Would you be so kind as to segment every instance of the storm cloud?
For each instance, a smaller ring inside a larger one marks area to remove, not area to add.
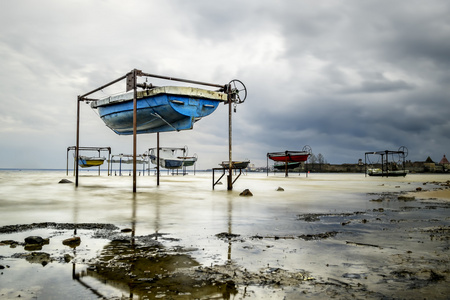
[[[0,17],[0,84],[2,112],[0,116],[0,168],[65,168],[66,147],[75,145],[76,113],[77,96],[88,92],[125,74],[135,68],[155,74],[223,84],[233,79],[240,79],[247,87],[248,97],[244,104],[238,105],[233,116],[233,158],[238,159],[248,158],[257,166],[266,166],[266,152],[302,149],[304,145],[310,145],[315,155],[321,153],[329,163],[356,163],[366,151],[393,150],[405,145],[409,151],[408,160],[423,161],[429,156],[437,162],[450,150],[449,92],[450,74],[450,4],[446,0],[414,1],[180,1],[8,1],[1,4]],[[214,114],[198,122],[191,131],[161,134],[162,146],[181,147],[188,145],[190,154],[198,153],[198,169],[215,168],[219,162],[228,159],[228,124],[227,107],[222,104]],[[111,146],[114,153],[132,153],[131,137],[118,136],[108,129],[88,105],[81,105],[81,146]],[[156,134],[138,136],[138,153],[156,146]],[[125,89],[125,83],[118,88],[106,89],[98,94],[105,95]],[[151,79],[155,84],[176,85],[176,83]]]

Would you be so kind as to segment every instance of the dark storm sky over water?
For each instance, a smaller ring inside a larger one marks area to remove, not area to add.
[[[300,149],[308,143],[315,154],[322,153],[329,163],[357,162],[366,151],[393,150],[405,145],[410,151],[407,159],[424,161],[427,156],[438,162],[445,153],[450,154],[449,87],[450,77],[450,3],[446,1],[256,1],[131,1],[127,2],[117,1],[10,1],[0,4],[0,85],[2,108],[0,119],[0,167],[65,168],[66,148],[75,144],[76,112],[76,97],[115,79],[136,68],[150,73],[224,84],[235,78],[242,80],[248,88],[248,97],[233,116],[233,154],[236,159],[250,158],[256,165],[265,165],[267,152]],[[198,122],[191,131],[161,135],[161,145],[175,147],[187,145],[191,154],[198,153],[198,169],[214,167],[228,156],[227,109],[221,105],[214,114]],[[114,153],[132,153],[131,137],[118,136],[108,129],[88,106],[82,106],[81,146],[111,146]],[[138,153],[156,145],[155,134],[138,137]],[[98,93],[99,97],[124,89],[122,84],[118,88]],[[175,83],[149,80],[158,85]]]

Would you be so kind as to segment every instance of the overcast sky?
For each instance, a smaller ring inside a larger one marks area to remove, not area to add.
[[[76,98],[125,74],[135,68],[149,73],[222,84],[238,78],[247,86],[248,97],[233,116],[233,160],[249,159],[258,166],[265,166],[267,152],[301,149],[308,144],[316,155],[321,153],[329,163],[356,163],[366,151],[397,150],[401,145],[409,148],[408,160],[423,161],[429,156],[436,162],[450,151],[450,1],[418,0],[390,1],[270,1],[266,0],[230,1],[79,1],[16,0],[0,3],[0,168],[65,168],[67,148],[76,143]],[[198,169],[215,168],[219,162],[228,159],[228,143],[227,106],[221,105],[213,114],[196,123],[193,130],[161,134],[161,146],[180,147],[188,146],[189,154],[198,154]],[[108,129],[90,106],[82,103],[81,116],[81,146],[111,146],[113,154],[132,153],[132,137],[119,136]],[[156,134],[138,135],[138,153],[156,146]],[[158,85],[178,85],[172,82],[148,79]],[[115,89],[125,90],[125,83],[120,83]],[[99,94],[107,96],[112,91],[105,90]]]

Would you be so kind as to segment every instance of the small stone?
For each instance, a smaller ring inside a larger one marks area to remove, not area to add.
[[[413,196],[398,196],[398,200],[405,201],[411,201],[415,200],[415,197]]]
[[[64,256],[64,260],[67,264],[68,263],[74,258],[70,255],[68,254],[65,254]]]
[[[278,187],[277,191],[284,191],[284,188],[280,187]]]
[[[81,244],[81,240],[80,237],[71,237],[73,238],[69,238],[62,241],[63,245],[70,246],[68,247],[74,248],[80,245]]]
[[[240,196],[253,196],[253,195],[249,189],[245,189],[244,191],[240,193]]]
[[[67,179],[62,179],[57,183],[73,183],[73,182]]]
[[[417,186],[416,191],[422,191],[422,188],[420,187],[418,187]]]
[[[45,240],[42,237],[38,236],[30,236],[26,238],[25,239],[25,243],[28,244],[36,244],[40,245],[44,244]]]

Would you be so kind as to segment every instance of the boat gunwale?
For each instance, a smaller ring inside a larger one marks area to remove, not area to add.
[[[220,92],[197,88],[190,87],[170,86],[164,86],[162,87],[156,87],[152,89],[140,91],[137,92],[137,99],[139,100],[153,97],[159,95],[172,95],[203,99],[216,101],[223,102],[227,102],[227,94]],[[134,91],[129,91],[119,94],[110,96],[91,102],[90,106],[94,109],[98,107],[108,106],[125,102],[128,102],[134,99]]]

